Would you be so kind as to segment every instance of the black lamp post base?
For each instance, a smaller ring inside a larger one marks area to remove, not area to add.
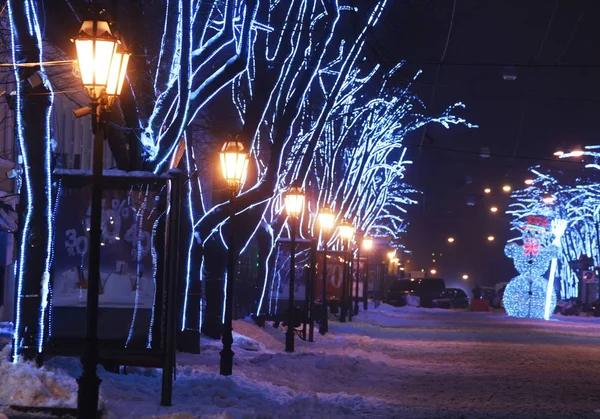
[[[325,308],[325,312],[323,315],[323,317],[319,326],[319,334],[324,335],[328,332],[328,317],[327,308]]]
[[[232,373],[233,362],[234,352],[229,348],[223,348],[220,352],[220,375],[228,376],[233,374]]]
[[[77,419],[85,419],[96,418],[98,415],[98,411],[99,389],[101,381],[94,372],[85,372],[77,380],[79,389],[78,387]]]
[[[294,331],[292,327],[288,325],[288,330],[286,333],[286,340],[285,351],[288,352],[294,352]]]

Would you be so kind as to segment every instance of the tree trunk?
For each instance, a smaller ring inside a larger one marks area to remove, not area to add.
[[[16,279],[17,285],[15,325],[17,341],[13,343],[13,355],[24,354],[27,358],[31,358],[40,352],[42,340],[47,334],[40,330],[40,324],[44,326],[42,297],[48,298],[43,291],[42,281],[49,276],[47,268],[50,256],[49,242],[51,231],[50,219],[51,209],[51,198],[50,143],[47,122],[52,102],[49,85],[43,69],[36,65],[35,67],[18,67],[15,72],[18,87],[15,111],[17,138],[24,161],[24,184],[21,196],[23,209],[21,227],[18,236],[19,255]],[[26,12],[26,8],[37,8],[32,0],[10,0],[8,4],[12,27],[14,56],[16,63],[34,63],[40,61],[40,40],[35,35],[36,24]]]

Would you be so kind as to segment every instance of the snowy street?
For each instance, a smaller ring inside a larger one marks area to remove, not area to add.
[[[362,313],[349,324],[330,323],[332,333],[324,337],[316,335],[314,344],[297,340],[295,354],[284,353],[284,329],[274,329],[268,322],[263,330],[250,321],[236,321],[234,377],[218,376],[220,342],[202,339],[201,355],[178,354],[178,378],[174,386],[173,407],[160,407],[160,370],[129,368],[127,375],[101,374],[106,418],[185,418],[200,417],[265,418],[274,417],[449,418],[563,418],[600,417],[600,377],[596,365],[600,364],[600,319],[556,317],[550,322],[509,318],[499,313],[476,313],[435,309],[382,307]],[[10,418],[9,404],[75,405],[77,387],[73,378],[79,375],[78,360],[59,357],[47,362],[48,372],[21,365],[13,367],[4,360],[0,368],[0,405]]]

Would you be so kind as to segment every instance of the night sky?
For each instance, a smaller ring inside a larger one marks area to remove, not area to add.
[[[433,114],[458,101],[464,102],[468,108],[456,112],[480,128],[452,127],[449,131],[440,126],[429,126],[424,139],[422,130],[411,134],[406,142],[415,165],[408,168],[406,180],[424,192],[417,206],[412,207],[409,215],[410,225],[403,244],[414,253],[402,259],[411,261],[409,269],[436,268],[441,276],[452,282],[467,272],[471,279],[463,287],[470,290],[475,284],[488,285],[507,280],[516,275],[512,263],[502,252],[506,241],[515,235],[509,231],[509,217],[503,213],[508,203],[508,196],[500,190],[506,182],[516,188],[522,187],[529,166],[543,164],[569,171],[580,170],[581,164],[547,161],[557,146],[569,147],[600,144],[596,126],[600,109],[599,55],[600,35],[596,26],[600,18],[600,1],[515,0],[511,1],[458,0],[447,49],[436,80],[436,72],[445,48],[454,1],[392,1],[376,33],[372,34],[367,49],[369,60],[389,66],[403,59],[407,62],[395,81],[402,86],[419,68],[424,71],[414,88]],[[504,81],[507,65],[515,66],[516,81]],[[482,147],[489,147],[493,157],[483,159],[478,155]],[[500,208],[494,217],[488,210],[493,203]],[[495,191],[490,196],[484,196],[483,189],[488,186]],[[457,240],[450,246],[445,240],[451,235]],[[475,200],[475,206],[466,206],[470,197]],[[492,244],[486,240],[491,233],[496,239]],[[423,137],[423,148],[418,147]]]

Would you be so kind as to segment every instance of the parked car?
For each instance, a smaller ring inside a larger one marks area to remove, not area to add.
[[[420,303],[421,307],[433,307],[433,301],[436,297],[440,296],[440,293],[446,289],[446,285],[444,280],[440,278],[426,278],[418,280],[418,284],[416,292],[420,299]]]
[[[406,279],[394,280],[390,285],[386,291],[384,301],[390,305],[401,306],[410,305],[426,307],[433,307],[432,301],[435,297],[439,296],[441,291],[445,290],[445,283],[443,279],[433,278],[426,278],[424,279]]]
[[[415,293],[417,286],[416,282],[409,280],[394,280],[390,285],[385,294],[384,301],[388,304],[399,307],[407,305],[415,305],[419,307],[420,303]]]
[[[432,306],[440,308],[469,308],[469,299],[466,293],[462,289],[456,288],[447,288],[440,293],[440,295],[432,300]]]

